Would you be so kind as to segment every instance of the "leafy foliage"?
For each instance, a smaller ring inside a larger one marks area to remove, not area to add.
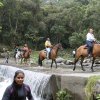
[[[86,30],[85,30],[81,33],[76,33],[76,32],[71,34],[73,35],[70,37],[69,38],[69,42],[71,47],[74,48],[79,47],[81,45],[85,44],[85,42]]]
[[[96,97],[97,100],[100,100],[100,94],[97,94]]]
[[[71,100],[71,95],[65,90],[60,90],[59,92],[58,90],[57,96],[57,100]]]
[[[87,98],[86,100],[92,100],[93,90],[94,87],[98,79],[99,81],[100,77],[100,76],[91,76],[90,78],[89,76],[88,82],[85,89],[86,94]]]
[[[0,42],[10,46],[12,46],[14,42],[15,43],[23,44],[25,42],[30,42],[28,43],[37,47],[34,48],[38,48],[38,44],[39,40],[40,37],[44,37],[45,40],[46,37],[50,37],[52,42],[54,43],[54,44],[58,42],[62,42],[65,48],[68,47],[73,47],[73,49],[76,45],[79,46],[85,43],[85,36],[87,32],[88,31],[84,31],[91,27],[93,27],[95,31],[95,35],[98,41],[99,39],[100,41],[100,34],[99,36],[100,30],[100,17],[99,19],[100,13],[100,0],[1,0],[0,5]],[[44,45],[43,46],[44,41],[43,39],[40,44],[42,49]],[[7,39],[7,41],[4,40]]]

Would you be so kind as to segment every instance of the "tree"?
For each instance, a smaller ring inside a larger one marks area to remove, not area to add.
[[[82,33],[77,33],[75,32],[71,34],[73,35],[69,37],[69,41],[70,45],[72,48],[76,48],[80,46],[85,44],[86,38],[85,40],[86,36],[87,33],[85,29]]]

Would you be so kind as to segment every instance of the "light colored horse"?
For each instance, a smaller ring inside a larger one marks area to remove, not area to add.
[[[21,60],[23,52],[18,50],[17,51],[17,52],[15,56],[16,65],[17,64],[20,62],[21,62]]]
[[[83,45],[79,47],[76,51],[75,55],[74,66],[73,71],[74,71],[76,67],[76,64],[80,58],[81,60],[81,66],[83,71],[85,71],[85,69],[84,69],[82,64],[84,60],[84,58],[88,56],[88,52],[86,51],[88,51],[86,47],[84,46],[86,45]],[[93,59],[92,61],[91,70],[94,71],[93,69],[93,65],[96,58],[96,57],[100,57],[100,44],[94,44],[93,49],[92,55]]]

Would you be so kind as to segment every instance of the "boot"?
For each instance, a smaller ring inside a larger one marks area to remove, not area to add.
[[[46,56],[48,60],[49,58],[49,53],[47,51],[47,56]]]

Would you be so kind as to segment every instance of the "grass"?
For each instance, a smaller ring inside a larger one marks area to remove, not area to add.
[[[32,51],[31,58],[35,64],[36,62],[37,64],[38,59],[39,51]]]
[[[66,49],[62,51],[60,49],[58,52],[58,56],[64,58],[62,59],[73,60],[73,57],[71,53],[72,53],[72,50],[71,49],[67,49],[66,51]],[[34,63],[37,63],[39,54],[39,51],[32,51],[31,58],[32,58]]]
[[[64,49],[63,51],[59,51],[59,54],[58,55],[63,58],[69,60],[73,60],[74,59],[72,53],[72,49]]]
[[[88,82],[85,88],[85,92],[87,97],[86,100],[92,100],[92,98],[94,87],[98,79],[99,80],[100,80],[100,76],[91,76],[90,78],[89,76]]]

